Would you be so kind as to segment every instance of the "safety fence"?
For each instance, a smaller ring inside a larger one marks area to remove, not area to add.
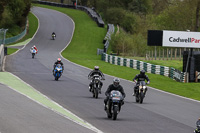
[[[124,66],[139,70],[144,70],[148,73],[156,74],[165,76],[175,80],[179,82],[186,82],[186,74],[185,72],[181,72],[178,70],[174,68],[164,66],[156,65],[155,65],[141,61],[139,61],[137,60],[124,58],[112,55],[109,55],[105,53],[103,53],[102,56],[102,60],[109,63],[121,66]]]
[[[2,71],[3,64],[4,56],[4,45],[0,45],[0,71]]]
[[[25,36],[27,31],[27,28],[25,28],[25,30],[23,32],[16,36],[10,38],[6,38],[5,40],[5,44],[8,44],[13,43],[19,40]]]
[[[69,8],[76,8],[84,11],[87,12],[98,25],[100,27],[104,27],[104,22],[101,17],[95,10],[94,8],[89,8],[84,6],[76,5],[76,7],[74,3],[74,5],[68,4],[59,3],[46,1],[35,0],[31,2],[36,3],[47,5],[60,7]]]

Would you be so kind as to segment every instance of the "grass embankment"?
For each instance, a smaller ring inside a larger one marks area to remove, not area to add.
[[[30,12],[28,16],[29,25],[28,32],[22,39],[14,43],[12,43],[8,45],[5,46],[14,45],[18,43],[23,42],[28,39],[32,38],[36,31],[38,27],[38,21],[36,17]],[[8,48],[7,53],[8,55],[13,53],[17,51],[19,49],[12,48]]]
[[[67,49],[65,49],[62,53],[63,56],[71,61],[76,63],[93,69],[94,66],[96,65],[100,66],[100,68],[104,73],[125,79],[129,80],[133,79],[135,75],[139,73],[139,72],[140,71],[129,68],[121,66],[114,65],[101,61],[101,56],[96,55],[97,51],[97,48],[103,48],[103,44],[102,43],[103,39],[106,34],[106,28],[99,28],[97,25],[85,12],[77,10],[62,8],[55,7],[44,5],[36,5],[38,6],[56,10],[64,13],[71,17],[74,20],[75,24],[75,30],[74,35],[72,41]],[[149,79],[150,77],[151,82],[149,86],[162,90],[179,95],[187,97],[198,100],[200,100],[199,94],[200,95],[199,83],[180,83],[173,80],[167,77],[159,75],[151,74],[148,73]],[[130,86],[130,88],[124,88],[127,89],[132,89],[133,86]]]

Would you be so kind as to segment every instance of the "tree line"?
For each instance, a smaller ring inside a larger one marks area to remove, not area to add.
[[[154,47],[147,47],[147,30],[167,30],[184,31],[188,30],[193,31],[199,31],[199,18],[200,0],[97,0],[78,0],[79,4],[90,7],[94,7],[99,12],[106,23],[110,23],[121,26],[120,33],[116,34],[112,36],[111,47],[111,51],[115,53],[126,55],[139,56],[145,56],[148,51],[154,49]],[[162,47],[157,49],[163,49]]]
[[[8,29],[8,32],[10,36],[12,36],[18,34],[23,30],[25,26],[27,17],[31,7],[31,0],[0,0],[0,28]]]

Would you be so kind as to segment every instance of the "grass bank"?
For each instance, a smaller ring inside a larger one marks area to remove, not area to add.
[[[27,33],[23,38],[18,41],[17,42],[6,45],[7,46],[18,44],[18,43],[23,42],[28,39],[32,38],[36,31],[37,31],[38,25],[38,21],[36,17],[30,12],[28,15],[29,28],[28,29]],[[13,53],[17,51],[19,49],[12,48],[8,48],[7,53],[8,55]]]
[[[106,28],[99,28],[97,25],[85,12],[77,10],[71,9],[54,7],[45,5],[36,5],[42,7],[56,10],[64,13],[71,17],[74,21],[75,23],[75,30],[74,35],[72,41],[67,49],[65,49],[62,53],[63,56],[71,61],[76,63],[93,69],[94,66],[96,65],[100,66],[100,68],[104,73],[125,79],[129,80],[133,79],[135,75],[139,73],[139,72],[140,71],[129,68],[121,66],[114,65],[101,61],[101,56],[96,55],[97,48],[103,48],[103,44],[102,43],[103,39],[106,34]],[[199,83],[180,83],[170,79],[170,78],[159,75],[151,74],[148,73],[149,79],[150,77],[151,82],[149,86],[162,90],[179,95],[190,98],[198,100],[200,100],[199,94],[200,95]]]

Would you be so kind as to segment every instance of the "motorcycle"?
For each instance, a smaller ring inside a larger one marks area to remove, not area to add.
[[[35,49],[31,49],[30,51],[32,55],[32,57],[33,59],[36,54],[37,52]]]
[[[109,99],[106,106],[107,106],[106,109],[107,117],[109,118],[113,118],[111,119],[116,120],[117,118],[118,113],[120,112],[123,100],[123,97],[120,91],[113,90],[113,92],[112,90],[109,96]]]
[[[59,81],[57,80],[61,77],[63,70],[62,65],[61,64],[57,64],[54,70],[53,76],[54,75],[56,81]]]
[[[55,34],[52,34],[52,39],[55,40],[56,36]]]
[[[98,94],[100,93],[101,86],[100,82],[101,83],[100,79],[101,81],[101,77],[99,75],[95,75],[91,78],[93,79],[93,84],[91,89],[91,93],[93,93],[93,97],[96,98],[98,98]]]
[[[143,100],[145,96],[146,90],[147,92],[147,87],[145,81],[140,81],[139,85],[137,87],[135,96],[137,104],[139,102],[141,105],[143,102]]]
[[[197,127],[194,131],[194,133],[200,133],[200,120],[198,120],[196,124]]]

